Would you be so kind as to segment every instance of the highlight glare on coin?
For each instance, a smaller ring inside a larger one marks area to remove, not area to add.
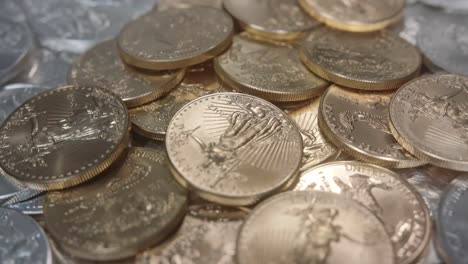
[[[235,93],[217,93],[198,98],[184,106],[172,119],[167,131],[165,142],[173,174],[179,182],[207,200],[225,205],[238,206],[254,204],[260,199],[268,196],[286,186],[295,176],[301,164],[302,156],[302,138],[295,124],[289,119],[285,113],[270,103],[253,96]]]

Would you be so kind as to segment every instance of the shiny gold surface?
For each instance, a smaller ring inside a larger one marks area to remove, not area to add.
[[[392,33],[384,31],[372,33],[363,33],[359,34],[339,31],[323,27],[312,32],[302,44],[300,52],[301,60],[314,73],[323,78],[340,85],[363,90],[385,90],[398,88],[406,82],[419,75],[422,59],[417,49],[407,42]]]
[[[117,40],[120,53],[123,60],[127,63],[136,67],[153,70],[164,70],[175,69],[189,66],[209,60],[220,53],[230,45],[233,31],[233,21],[227,14],[220,10],[215,8],[199,6],[179,9],[169,9],[161,11],[154,11],[127,24],[121,32]]]
[[[386,91],[382,92],[371,92],[355,90],[333,85],[322,96],[319,121],[320,127],[328,139],[351,155],[358,159],[382,166],[400,168],[416,167],[427,163],[416,158],[406,151],[395,139],[390,131],[388,124],[389,105],[393,92]]]
[[[301,62],[296,48],[292,45],[285,44],[281,45],[276,45],[271,43],[258,41],[251,38],[245,34],[241,34],[234,37],[232,46],[222,55],[216,58],[214,62],[216,72],[221,81],[234,89],[263,98],[270,101],[281,102],[302,101],[318,95],[327,87],[328,82],[312,74]]]
[[[88,51],[73,65],[68,74],[68,82],[73,84],[97,86],[107,89],[115,93],[125,102],[128,107],[134,107],[154,100],[166,94],[180,82],[186,72],[182,69],[171,71],[158,72],[154,71],[139,71],[125,65],[124,62],[120,59],[116,44],[114,40],[110,40],[99,44]]]
[[[308,14],[327,25],[341,30],[357,32],[364,32],[380,30],[391,24],[395,23],[402,18],[406,0],[298,0],[300,4]]]

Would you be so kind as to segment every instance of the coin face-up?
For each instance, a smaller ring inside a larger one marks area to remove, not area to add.
[[[390,100],[394,92],[370,92],[353,90],[333,85],[325,93],[322,98],[319,121],[320,127],[329,140],[354,157],[371,163],[389,167],[405,168],[423,165],[425,162],[416,158],[406,151],[394,138],[388,126],[388,117]]]
[[[52,259],[51,250],[46,235],[38,223],[28,216],[22,214],[13,210],[4,208],[0,208],[0,230],[2,230],[0,238],[0,260],[4,263],[37,263],[52,264]]]
[[[129,110],[129,117],[132,122],[134,131],[148,138],[159,140],[164,140],[167,128],[173,116],[187,103],[201,96],[222,91],[226,92],[229,90],[220,85],[217,79],[214,71],[212,61],[193,66],[186,69],[186,74],[182,82],[168,94],[162,98],[145,105],[138,107]]]
[[[185,74],[183,69],[171,71],[164,71],[160,72],[152,71],[138,71],[125,65],[123,61],[119,58],[119,53],[114,39],[99,44],[88,51],[73,65],[68,74],[68,82],[73,84],[82,85],[90,85],[105,88],[115,93],[125,102],[128,107],[134,107],[154,100],[166,94],[180,82]]]
[[[392,33],[385,31],[361,34],[339,31],[323,27],[313,31],[302,44],[300,55],[303,62],[309,69],[319,76],[340,85],[363,90],[385,90],[397,88],[418,75],[421,67],[422,59],[417,49],[407,42]]]
[[[318,20],[324,23],[328,26],[347,31],[364,32],[379,30],[400,20],[403,14],[406,0],[390,0],[386,1],[364,0],[352,0],[348,1],[338,0],[299,0],[299,4],[303,7],[305,11]]]
[[[45,220],[49,230],[53,236],[66,251],[70,254],[84,259],[102,261],[123,259],[134,255],[138,252],[157,243],[169,235],[176,228],[183,218],[186,209],[187,195],[185,191],[172,177],[166,165],[166,155],[163,147],[158,149],[136,148],[130,148],[126,157],[121,164],[116,165],[95,179],[79,187],[66,191],[49,193],[46,198],[44,212]]]
[[[33,49],[33,42],[31,32],[23,25],[0,17],[0,85],[1,85],[11,80],[27,68],[28,61]]]
[[[437,241],[444,260],[448,263],[465,263],[468,258],[468,253],[464,250],[468,245],[468,235],[466,224],[468,220],[468,213],[466,210],[466,205],[468,202],[468,175],[465,175],[454,180],[444,194],[440,203],[438,216],[436,220],[437,226]]]
[[[131,22],[124,27],[118,38],[118,45],[123,60],[127,63],[140,68],[156,70],[164,70],[181,68],[197,64],[208,60],[219,54],[230,45],[233,32],[233,21],[226,13],[221,10],[215,8],[199,6],[179,9],[169,9],[161,11],[154,11]]]
[[[191,189],[205,199],[219,204],[236,206],[243,205],[250,205],[284,187],[294,178],[300,166],[302,158],[302,138],[295,124],[289,119],[285,113],[270,103],[253,96],[234,93],[219,93],[201,97],[185,105],[173,118],[168,128],[165,142],[173,174],[181,184]]]
[[[242,220],[210,219],[201,218],[187,215],[184,220],[178,232],[164,243],[152,249],[147,250],[138,255],[136,263],[141,264],[158,264],[173,263],[174,259],[182,263],[212,263],[235,264],[235,251],[238,232],[243,221]]]
[[[405,181],[395,173],[381,167],[364,163],[351,161],[333,162],[317,166],[301,174],[296,190],[317,190],[336,193],[358,202],[367,208],[383,222],[393,244],[396,254],[397,263],[407,264],[414,263],[423,253],[429,241],[431,230],[431,220],[427,209],[418,193]]]
[[[395,263],[394,252],[390,240],[382,223],[368,210],[354,201],[342,197],[336,194],[312,191],[304,191],[300,192],[288,192],[277,195],[263,202],[255,208],[242,227],[239,235],[237,247],[237,259],[239,264],[270,263],[286,264],[291,263],[374,263],[390,264]]]
[[[291,45],[277,45],[270,43],[257,41],[244,34],[241,34],[234,37],[232,46],[222,55],[215,59],[215,70],[219,78],[229,86],[241,91],[257,96],[270,101],[281,102],[300,101],[308,99],[318,95],[326,88],[328,82],[312,74],[301,62],[297,50]]]
[[[447,72],[457,74],[468,75],[468,42],[467,38],[468,32],[468,20],[466,15],[449,13],[451,14],[439,15],[438,14],[437,19],[429,19],[421,29],[420,33],[417,40],[419,47],[429,62],[429,65]],[[442,3],[446,1],[439,1]]]
[[[22,213],[22,214],[31,215],[35,216],[44,214],[43,213],[43,208],[44,204],[45,194],[38,195],[38,197],[36,193],[36,197],[32,198],[28,200],[8,205],[5,205],[9,208]]]
[[[468,77],[453,75],[427,75],[408,83],[396,92],[390,104],[390,128],[397,141],[406,149],[417,157],[440,167],[457,170],[468,171]]]
[[[258,1],[240,0],[224,0],[223,5],[226,10],[236,19],[245,30],[252,33],[269,39],[284,40],[293,40],[304,36],[306,32],[319,25],[319,22],[311,18],[303,11],[295,0],[262,0]]]
[[[301,171],[306,170],[338,154],[338,149],[326,139],[319,128],[318,121],[320,98],[310,101],[308,105],[292,110],[287,110],[289,117],[295,121],[300,131],[303,141],[303,159]]]
[[[7,174],[22,182],[28,187],[41,190],[62,189],[79,184],[95,176],[107,168],[120,154],[126,146],[128,140],[129,124],[127,111],[123,102],[114,94],[104,89],[85,86],[67,86],[47,91],[34,97],[15,110],[7,119],[0,129],[0,165]]]

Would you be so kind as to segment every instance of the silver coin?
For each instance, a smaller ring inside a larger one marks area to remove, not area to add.
[[[468,1],[464,0],[419,0],[420,2],[434,7],[446,9],[447,11],[458,12],[467,12],[468,10]]]
[[[40,225],[31,218],[16,211],[4,208],[0,208],[0,228],[1,232],[0,239],[0,259],[2,263],[9,264],[51,264],[52,262],[51,250],[46,236]]]
[[[28,84],[11,84],[3,87],[0,91],[0,125],[4,122],[9,115],[18,107],[37,94],[46,90],[44,87]],[[4,171],[0,170],[0,200],[8,199],[9,204],[27,199],[40,193],[39,191],[34,191],[27,188],[17,181],[10,177],[6,176]]]
[[[32,36],[30,32],[24,25],[0,17],[0,85],[5,83],[14,78],[27,68],[27,67],[33,48]]]
[[[468,75],[468,16],[452,14],[447,14],[445,15],[439,15],[436,20],[432,17],[425,22],[424,27],[421,28],[420,33],[417,38],[417,42],[419,47],[429,63],[447,72],[459,74]]]
[[[468,213],[466,207],[468,203],[468,175],[466,174],[463,176],[458,178],[451,182],[449,187],[444,194],[441,200],[439,210],[438,216],[436,220],[437,226],[437,239],[444,258],[447,263],[454,264],[468,264],[468,252],[466,249],[468,246],[468,229],[467,231]]]
[[[182,225],[177,233],[171,238],[161,245],[155,248],[147,250],[138,256],[136,263],[141,264],[174,264],[178,263],[197,264],[235,264],[235,247],[238,232],[243,221],[241,220],[230,220],[220,219],[216,220],[200,218],[188,215],[187,214]]]
[[[41,47],[34,52],[31,68],[29,71],[19,76],[14,81],[16,82],[29,83],[52,88],[62,86],[66,83],[67,76],[70,66],[74,60],[78,58],[79,54],[75,52],[70,52],[66,50],[61,50],[51,49],[47,47]],[[81,48],[73,48],[72,50],[81,50]]]
[[[44,197],[46,195],[40,195],[36,197],[29,200],[17,203],[10,205],[6,206],[9,208],[20,212],[24,214],[31,215],[42,215],[43,213]]]
[[[441,195],[442,195],[443,191],[450,182],[452,180],[458,176],[461,172],[454,171],[433,166],[434,165],[427,165],[422,167],[409,169],[403,169],[395,170],[398,174],[406,179],[420,194],[429,210],[429,212],[432,218],[435,219]]]
[[[155,4],[155,0],[83,0],[79,1],[73,0],[24,0],[24,9],[28,17],[29,23],[41,42],[48,39],[57,40],[58,45],[65,40],[77,40],[98,41],[113,38],[127,22],[151,10]]]

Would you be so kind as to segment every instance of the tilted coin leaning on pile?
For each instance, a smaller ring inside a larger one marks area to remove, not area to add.
[[[0,8],[0,263],[69,264],[111,263],[180,264],[468,264],[468,40],[468,1],[405,0],[102,0],[2,0]]]

